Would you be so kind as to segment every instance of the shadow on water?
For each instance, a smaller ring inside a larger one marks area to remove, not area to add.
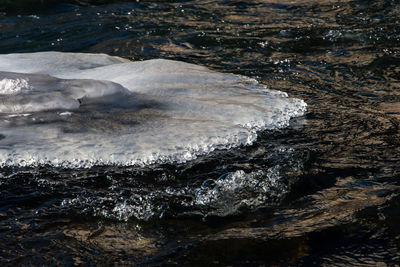
[[[46,166],[35,168],[1,168],[0,173],[0,247],[0,261],[5,264],[18,265],[142,264],[231,265],[237,266],[248,265],[394,265],[400,262],[399,158],[400,90],[399,76],[400,30],[398,22],[400,6],[396,1],[385,0],[373,1],[255,1],[249,2],[215,1],[138,1],[134,3],[117,1],[0,1],[0,53],[28,52],[49,50],[106,53],[131,59],[169,58],[200,64],[220,71],[237,73],[255,78],[272,89],[282,90],[309,103],[308,112],[304,117],[293,120],[288,128],[273,132],[263,132],[252,146],[214,152],[185,164],[125,168],[106,166],[77,170],[56,169]],[[240,189],[228,190],[228,181],[240,181]]]

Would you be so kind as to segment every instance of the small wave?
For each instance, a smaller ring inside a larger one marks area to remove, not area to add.
[[[304,151],[291,148],[276,147],[268,149],[268,159],[270,163],[256,169],[243,168],[247,163],[229,171],[225,170],[218,174],[214,173],[192,174],[184,179],[179,178],[182,173],[162,168],[149,168],[143,174],[143,168],[129,169],[130,175],[122,175],[126,167],[121,169],[105,167],[108,174],[95,179],[86,173],[71,169],[74,177],[78,176],[81,183],[85,184],[89,180],[104,179],[104,184],[108,185],[107,190],[89,189],[79,191],[64,199],[58,208],[69,210],[72,209],[81,214],[121,221],[138,220],[150,220],[165,217],[200,217],[204,219],[216,217],[224,217],[239,214],[246,210],[254,210],[279,203],[291,189],[291,185],[294,181],[293,173],[297,173],[302,170],[307,159]],[[63,187],[71,188],[68,183],[68,179],[59,179],[56,183],[63,183]],[[195,160],[192,164],[203,164],[204,158]],[[43,180],[49,187],[53,186],[54,181]],[[64,170],[62,175],[71,177],[70,172]],[[76,178],[69,182],[76,184]],[[96,170],[104,170],[102,167]],[[150,173],[152,178],[148,179]],[[91,175],[96,175],[96,171]]]

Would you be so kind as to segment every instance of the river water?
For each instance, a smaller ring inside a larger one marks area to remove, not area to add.
[[[261,131],[253,144],[215,150],[184,162],[169,162],[130,166],[105,165],[80,168],[57,167],[46,165],[24,166],[2,165],[0,173],[0,262],[4,265],[157,265],[161,264],[257,266],[261,265],[326,266],[371,265],[394,266],[400,263],[400,186],[399,182],[400,72],[400,5],[395,1],[312,0],[250,1],[37,1],[31,0],[0,5],[0,54],[49,51],[103,53],[135,61],[159,58],[177,60],[204,66],[215,71],[243,75],[256,80],[270,89],[286,92],[291,97],[305,100],[308,106],[305,115],[291,119],[289,127]],[[5,138],[0,129],[0,141]]]

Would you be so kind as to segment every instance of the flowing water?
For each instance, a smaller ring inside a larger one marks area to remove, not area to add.
[[[367,1],[339,0],[223,1],[0,1],[0,54],[52,51],[106,54],[120,58],[96,55],[96,64],[105,65],[117,62],[131,67],[93,72],[76,63],[69,65],[66,55],[76,55],[88,66],[84,55],[55,53],[21,64],[22,55],[0,56],[0,261],[2,265],[210,265],[257,266],[262,265],[327,266],[370,265],[395,266],[400,263],[400,190],[399,186],[400,68],[400,4],[389,0]],[[126,81],[123,88],[115,78],[125,71],[134,72],[137,83]],[[136,148],[137,154],[124,155],[134,145],[147,142],[148,146]],[[130,62],[161,58],[186,62],[192,65],[160,60],[135,63]],[[50,87],[58,92],[63,88],[70,88],[67,94],[46,93]],[[33,73],[43,66],[52,77]],[[10,96],[23,90],[29,98],[14,98]],[[33,87],[41,89],[33,95],[29,94]],[[108,63],[100,63],[97,57],[106,58]],[[218,116],[218,122],[211,123],[213,116]],[[84,86],[86,97],[79,95]]]

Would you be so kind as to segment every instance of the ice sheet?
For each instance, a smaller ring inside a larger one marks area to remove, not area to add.
[[[212,71],[204,67],[182,62],[161,59],[138,62],[131,62],[125,59],[104,55],[51,52],[42,53],[0,55],[0,143],[0,165],[40,165],[45,164],[68,167],[89,167],[95,165],[142,165],[165,162],[184,162],[217,149],[228,149],[235,146],[252,144],[260,130],[281,128],[288,125],[290,118],[303,115],[307,104],[302,100],[287,97],[286,93],[271,90],[246,77]]]

